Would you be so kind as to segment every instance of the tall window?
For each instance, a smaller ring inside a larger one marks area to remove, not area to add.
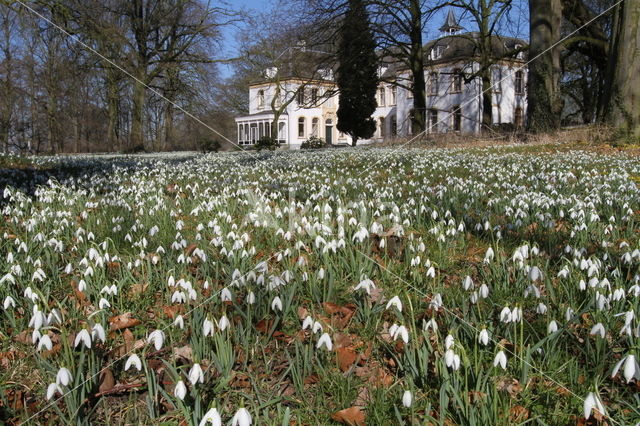
[[[306,99],[305,98],[305,89],[302,87],[301,86],[298,90],[297,95],[297,102],[300,107],[304,106],[305,104]]]
[[[457,68],[453,70],[453,77],[452,92],[454,93],[458,93],[462,92],[462,82],[463,84],[462,70],[458,68]]]
[[[238,140],[240,144],[243,144],[244,140],[244,125],[240,123],[238,133],[239,137]]]
[[[438,110],[436,109],[429,109],[429,129],[432,133],[437,131],[438,119]]]
[[[491,83],[492,91],[495,93],[501,93],[502,91],[502,69],[498,66],[494,66],[496,67],[492,67],[491,71],[492,85]]]
[[[518,70],[515,74],[515,93],[518,94],[524,94],[524,85],[523,72]]]
[[[259,90],[258,95],[258,109],[262,110],[264,108],[265,100],[265,94],[264,90]]]
[[[408,90],[407,97],[408,99],[412,99],[413,97],[414,83],[414,79],[412,78],[410,78],[408,86]]]
[[[312,122],[311,136],[318,137],[319,135],[319,120],[318,118],[314,118],[313,117]]]
[[[517,107],[515,110],[514,117],[514,123],[517,128],[522,127],[524,123],[523,115],[523,111],[521,107]]]
[[[438,73],[433,71],[430,75],[429,80],[429,94],[432,95],[438,95]]]
[[[384,138],[385,134],[385,119],[384,117],[380,117],[379,120],[379,134],[380,138]]]
[[[395,137],[397,134],[398,127],[397,126],[397,119],[396,115],[392,115],[391,118],[391,135]]]
[[[396,106],[397,98],[397,86],[392,86],[391,89],[391,100],[390,105],[394,106],[395,104]]]
[[[385,87],[380,87],[378,91],[379,95],[378,96],[378,104],[380,107],[384,107],[386,103],[386,98]]]
[[[280,143],[285,143],[286,141],[285,123],[281,122],[278,125],[278,138]]]
[[[462,114],[460,105],[456,105],[453,109],[452,114],[453,120],[452,127],[454,131],[459,132],[461,131],[462,118]]]
[[[311,99],[312,105],[316,106],[319,98],[319,90],[316,88],[315,88],[311,90]]]
[[[305,129],[306,125],[306,121],[304,117],[300,117],[298,121],[298,137],[300,138],[304,138],[305,136],[306,131]]]

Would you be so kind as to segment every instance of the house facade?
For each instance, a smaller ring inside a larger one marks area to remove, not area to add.
[[[239,145],[252,145],[263,136],[270,134],[275,112],[279,110],[277,138],[282,146],[295,149],[312,136],[321,138],[333,145],[346,145],[351,143],[351,138],[337,130],[337,111],[339,102],[336,84],[330,71],[321,72],[313,78],[285,77],[277,76],[277,70],[272,69],[267,72],[263,81],[256,82],[249,87],[249,115],[236,118]],[[476,134],[482,130],[483,100],[482,80],[476,75],[480,69],[476,48],[479,35],[475,33],[462,33],[453,13],[449,13],[441,29],[443,36],[424,45],[425,63],[427,133],[447,133]],[[492,47],[495,62],[491,70],[492,125],[523,126],[526,115],[526,82],[527,76],[525,56],[519,49],[524,46],[524,41],[507,37],[493,36]],[[381,79],[377,94],[378,107],[373,115],[377,125],[376,131],[370,140],[358,140],[364,144],[399,138],[405,139],[417,136],[412,128],[413,100],[410,89],[411,79],[409,70],[396,66],[380,67],[379,72]]]

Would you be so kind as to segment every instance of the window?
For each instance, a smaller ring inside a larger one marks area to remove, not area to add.
[[[390,105],[396,105],[397,97],[397,86],[392,86],[391,89],[391,100]]]
[[[313,117],[312,122],[311,136],[318,137],[319,135],[319,120],[318,118],[314,118]]]
[[[298,137],[300,138],[304,138],[305,136],[306,131],[305,129],[306,125],[306,121],[304,117],[300,117],[298,121]]]
[[[379,120],[379,136],[380,138],[384,138],[385,134],[385,119],[384,117],[380,117]]]
[[[408,88],[407,97],[408,99],[412,99],[413,98],[414,82],[413,78],[410,78],[408,82]]]
[[[378,93],[379,91],[378,100],[378,104],[380,107],[384,107],[386,103],[386,91],[384,87],[380,87]]]
[[[297,95],[297,102],[300,107],[304,106],[305,104],[305,89],[302,87],[301,86],[298,90]]]
[[[429,109],[429,129],[432,133],[437,131],[438,119],[438,113],[437,109]]]
[[[516,56],[517,59],[524,59],[524,52],[520,50],[523,46],[520,44],[515,44],[514,49],[515,50],[517,51]]]
[[[460,105],[456,105],[453,109],[452,114],[453,123],[452,124],[453,131],[458,132],[462,131],[461,130],[462,118],[462,114]]]
[[[264,123],[261,122],[259,123],[258,138],[261,138],[266,135],[265,134]]]
[[[524,123],[523,111],[521,107],[517,107],[515,110],[514,117],[514,123],[517,128],[522,127]]]
[[[265,94],[264,90],[259,90],[258,92],[257,103],[257,107],[260,111],[261,110],[264,108],[265,100]]]
[[[396,137],[398,128],[397,127],[397,117],[394,115],[392,115],[391,120],[391,135]]]
[[[434,60],[440,59],[443,55],[445,50],[446,50],[447,46],[443,45],[439,45],[435,47],[434,47],[431,52],[431,59]]]
[[[285,123],[281,122],[278,125],[278,139],[280,143],[285,143],[286,141]]]
[[[315,88],[311,90],[311,101],[312,105],[316,106],[319,98],[319,90],[316,88]]]
[[[453,74],[452,79],[453,80],[452,87],[452,92],[455,93],[461,93],[462,91],[462,85],[463,81],[462,70],[458,68],[457,68],[453,70]]]
[[[494,93],[501,93],[502,91],[502,69],[498,66],[491,68],[491,74],[492,82],[491,86]]]
[[[518,94],[524,94],[524,89],[523,72],[518,70],[515,74],[515,93]]]
[[[241,144],[243,144],[244,138],[244,125],[242,124],[240,124],[238,130],[238,142]]]
[[[438,95],[438,73],[433,71],[430,75],[429,80],[429,95],[433,96]]]

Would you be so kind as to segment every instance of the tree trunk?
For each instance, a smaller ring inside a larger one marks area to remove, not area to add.
[[[106,73],[106,88],[108,123],[107,126],[107,138],[108,146],[113,149],[117,146],[120,151],[123,148],[118,136],[119,104],[119,92],[115,75],[114,76],[115,70],[107,68]]]
[[[414,134],[419,134],[425,131],[426,125],[426,85],[424,71],[424,58],[422,28],[422,12],[420,0],[411,0],[410,5],[410,13],[412,18],[410,38],[411,38],[411,55],[410,62],[413,81],[412,93],[413,95],[413,105],[414,113],[412,118],[413,124]]]
[[[145,88],[141,83],[136,81],[134,83],[132,105],[131,143],[131,148],[136,149],[144,148],[144,132],[143,123],[145,99]]]
[[[164,125],[164,140],[160,150],[164,151],[173,147],[173,143],[174,115],[174,107],[172,103],[168,103],[165,110]]]
[[[640,140],[640,0],[625,0],[622,4],[617,6],[613,25],[612,40],[610,52],[608,79],[608,99],[605,117],[607,122],[614,126],[623,136]]]
[[[358,137],[356,137],[352,136],[352,142],[351,146],[354,147],[356,147],[358,139]]]
[[[560,46],[551,47],[560,40],[560,26],[562,14],[561,0],[529,0],[530,16],[530,38],[529,55],[528,96],[527,126],[529,131],[536,132],[552,131],[560,128],[560,121],[563,104],[560,94],[559,85],[561,68],[560,63]]]
[[[492,97],[492,92],[491,81],[490,68],[486,68],[481,72],[482,94],[482,121],[481,132],[485,132],[490,129],[493,123],[492,108],[493,110]]]

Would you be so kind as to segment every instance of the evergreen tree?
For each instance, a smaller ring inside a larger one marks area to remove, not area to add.
[[[375,52],[375,43],[370,26],[368,14],[362,0],[349,0],[349,8],[342,23],[340,33],[341,38],[338,51],[338,57],[339,63],[337,79],[339,94],[339,108],[337,112],[338,120],[337,129],[353,138],[352,146],[356,145],[358,138],[368,139],[375,133],[376,124],[372,116],[376,109],[376,93],[378,85],[377,64],[377,58]]]

